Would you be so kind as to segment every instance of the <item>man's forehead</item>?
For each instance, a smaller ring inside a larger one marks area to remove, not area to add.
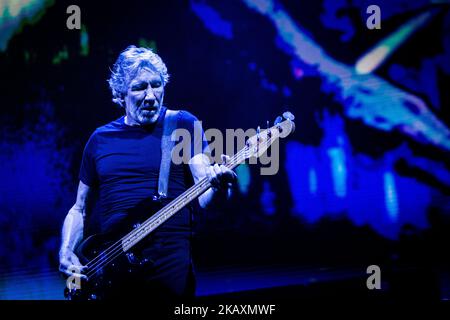
[[[158,72],[147,67],[144,67],[139,70],[136,75],[132,80],[131,82],[137,82],[149,80],[161,80],[161,77],[159,73]]]

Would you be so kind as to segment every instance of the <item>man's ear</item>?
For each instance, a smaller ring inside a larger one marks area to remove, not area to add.
[[[125,102],[124,98],[115,98],[114,97],[113,102],[119,105],[120,107],[125,108]]]

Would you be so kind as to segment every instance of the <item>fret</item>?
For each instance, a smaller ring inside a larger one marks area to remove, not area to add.
[[[127,251],[167,220],[188,204],[210,188],[211,183],[205,178],[187,190],[139,226],[124,237],[121,242],[123,251]],[[230,161],[224,165],[233,170],[236,167],[252,155],[259,158],[259,151],[262,150],[263,152],[278,138],[286,136],[286,133],[281,134],[281,130],[286,131],[288,135],[293,129],[293,124],[290,120],[286,120],[271,128],[260,131],[257,141],[250,149],[248,144],[237,153],[231,157]],[[264,148],[261,148],[259,141],[259,137],[263,137],[266,136]]]
[[[87,276],[91,279],[101,274],[97,272],[116,259],[121,253],[126,252],[132,248],[162,224],[191,202],[202,194],[212,186],[207,178],[203,178],[168,204],[146,220],[122,238],[104,250],[93,259],[86,264],[88,271]],[[277,139],[286,137],[296,128],[292,121],[294,117],[291,113],[285,112],[282,116],[287,120],[283,122],[281,117],[278,117],[273,127],[263,130],[258,130],[258,134],[248,139],[245,144],[244,148],[231,157],[229,161],[223,165],[232,170],[247,159],[251,157],[257,158],[266,152],[271,144]]]

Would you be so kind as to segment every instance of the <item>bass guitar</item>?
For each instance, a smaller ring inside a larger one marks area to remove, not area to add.
[[[135,252],[142,240],[146,239],[152,232],[211,187],[209,178],[203,178],[175,199],[161,208],[149,218],[142,222],[135,222],[134,227],[131,231],[118,240],[101,234],[91,236],[81,242],[75,249],[75,253],[84,266],[83,273],[87,279],[74,278],[67,281],[64,293],[67,300],[90,300],[101,299],[100,293],[110,286],[114,285],[115,274],[126,273],[139,273],[139,269],[143,267],[143,262],[136,258]],[[289,112],[284,112],[283,117],[278,117],[273,127],[262,130],[258,129],[255,135],[249,138],[242,149],[234,155],[230,159],[225,165],[232,170],[245,161],[253,157],[257,158],[262,156],[274,142],[281,138],[287,137],[295,128],[293,115]]]

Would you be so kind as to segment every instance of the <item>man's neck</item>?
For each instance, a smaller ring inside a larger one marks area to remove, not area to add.
[[[147,124],[143,124],[136,121],[131,118],[133,117],[128,117],[126,114],[124,118],[124,122],[127,126],[138,127],[152,127],[156,125],[159,119],[160,115],[161,114],[159,114],[155,121]]]
[[[126,114],[124,120],[124,121],[126,125],[131,126],[139,126],[139,124],[137,122],[133,121],[131,121],[129,117]]]

